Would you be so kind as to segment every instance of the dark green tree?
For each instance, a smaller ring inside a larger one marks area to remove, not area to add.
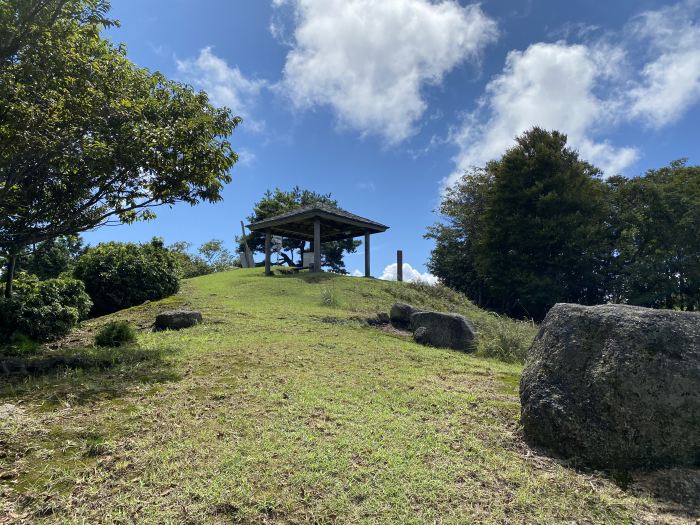
[[[62,235],[72,235],[107,224],[152,219],[154,206],[220,200],[223,185],[230,181],[229,170],[237,158],[226,139],[241,120],[226,109],[217,109],[209,103],[207,95],[132,64],[124,48],[99,35],[102,28],[112,23],[105,18],[108,2],[96,0],[67,1],[9,0],[0,4],[0,100],[4,101],[0,107],[0,254],[9,260],[5,295],[10,297],[17,258],[27,247]]]
[[[579,158],[578,153],[566,146],[567,137],[556,131],[548,131],[535,127],[516,139],[516,145],[507,151],[500,160],[489,163],[484,170],[467,175],[446,197],[441,210],[450,221],[431,230],[427,234],[438,241],[430,264],[431,271],[446,282],[452,282],[480,304],[513,315],[540,319],[555,302],[598,303],[605,299],[605,263],[610,257],[608,188],[599,178],[599,170]],[[449,260],[457,260],[461,266],[454,268]]]
[[[19,265],[20,269],[37,276],[41,280],[56,278],[62,273],[71,271],[76,258],[84,251],[82,240],[79,236],[64,236],[45,241],[31,247],[26,254],[21,256]]]
[[[615,263],[618,287],[616,291],[620,301],[648,307],[693,310],[700,310],[700,212],[700,166],[687,166],[685,160],[678,160],[663,168],[649,171],[642,177],[614,181],[615,206],[617,211]]]
[[[333,206],[337,206],[337,201],[329,194],[321,194],[295,187],[290,191],[283,191],[278,188],[273,192],[268,190],[260,201],[255,203],[252,214],[247,218],[250,223],[256,222],[282,213],[319,202]],[[347,273],[343,259],[344,253],[354,253],[362,243],[353,239],[323,243],[321,247],[321,265],[337,273]],[[307,244],[300,240],[284,238],[282,242],[282,250],[277,253],[283,264],[291,266],[301,266],[302,252]],[[246,236],[249,247],[254,252],[264,252],[265,234],[253,232]],[[296,253],[299,258],[295,261]]]

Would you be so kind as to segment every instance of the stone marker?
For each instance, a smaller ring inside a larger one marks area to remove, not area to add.
[[[390,314],[390,319],[393,324],[403,327],[410,327],[411,321],[411,314],[422,311],[408,304],[400,303],[396,303],[391,307]]]
[[[170,310],[158,314],[155,321],[155,326],[156,330],[164,330],[168,329],[177,330],[190,327],[202,322],[202,315],[199,311],[181,310]]]
[[[469,351],[475,350],[475,330],[469,321],[463,316],[457,314],[434,312],[414,312],[410,318],[415,340],[419,343],[437,347],[451,348],[456,350]]]
[[[550,448],[564,456],[596,468],[625,468],[699,464],[700,460],[700,313],[658,310],[622,305],[605,305],[589,307],[572,304],[557,304],[548,313],[528,354],[520,385],[521,419],[526,436],[530,441]]]

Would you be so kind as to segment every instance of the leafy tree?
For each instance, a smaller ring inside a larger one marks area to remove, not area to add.
[[[514,315],[541,318],[554,303],[562,301],[595,304],[605,298],[605,263],[611,251],[607,221],[609,217],[607,187],[599,178],[599,170],[579,159],[577,152],[566,147],[566,136],[556,131],[549,132],[536,127],[516,138],[516,146],[508,150],[500,160],[491,162],[485,168],[468,174],[445,198],[440,211],[449,218],[447,223],[434,228],[427,233],[438,241],[430,262],[431,270],[444,281],[457,286],[480,304]]]
[[[224,245],[223,240],[213,239],[199,246],[198,251],[208,266],[215,272],[230,270],[238,265],[238,258],[233,255]]]
[[[64,236],[57,238],[48,240],[31,247],[27,254],[21,256],[19,266],[22,270],[37,276],[40,280],[44,280],[57,277],[62,273],[71,271],[73,265],[78,256],[83,253],[84,249],[82,243],[82,239],[78,236]]]
[[[136,66],[127,58],[125,49],[100,36],[101,29],[113,23],[105,18],[108,2],[97,0],[6,0],[0,8],[0,29],[11,27],[9,33],[0,32],[0,158],[0,254],[8,259],[6,295],[11,295],[17,257],[28,246],[63,235],[72,235],[110,223],[153,219],[153,206],[182,202],[219,201],[223,185],[230,181],[229,170],[237,158],[226,139],[241,120],[226,109],[217,109],[209,103],[207,95]]]
[[[700,166],[687,166],[685,160],[678,160],[663,168],[649,171],[642,177],[614,181],[614,195],[617,214],[615,224],[617,234],[615,256],[616,271],[619,275],[617,295],[620,301],[648,307],[700,310],[700,192]]]
[[[283,191],[278,188],[273,192],[268,190],[260,201],[255,203],[252,214],[247,218],[250,223],[257,222],[282,213],[319,202],[333,206],[338,206],[337,201],[329,194],[321,194],[308,190],[303,190],[297,186],[290,191]],[[353,239],[323,243],[321,247],[321,265],[337,273],[347,273],[343,259],[343,253],[354,253],[362,243]],[[302,253],[306,245],[305,241],[295,239],[285,238],[282,241],[282,249],[277,252],[282,263],[291,266],[300,266],[302,261]],[[263,233],[253,232],[245,237],[252,252],[264,252],[265,238]],[[298,261],[294,261],[296,251],[298,255]]]
[[[181,278],[191,278],[212,273],[215,271],[200,256],[190,253],[191,243],[184,241],[178,241],[169,246],[168,248],[176,260],[179,274]]]
[[[179,289],[179,279],[177,261],[172,252],[165,247],[161,239],[155,237],[150,243],[142,244],[110,242],[101,244],[89,249],[78,260],[73,274],[85,283],[85,288],[94,303],[93,313],[97,315],[105,314],[140,304],[148,300],[157,300],[176,293]]]
[[[478,304],[488,306],[489,301],[485,289],[485,282],[476,269],[474,247],[477,237],[482,231],[482,224],[488,192],[493,184],[493,177],[487,169],[474,167],[445,192],[439,209],[443,222],[430,227],[425,237],[437,241],[427,266],[431,273],[440,277],[441,281],[449,287],[463,292]]]

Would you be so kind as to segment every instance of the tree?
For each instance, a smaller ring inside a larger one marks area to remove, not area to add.
[[[425,238],[434,239],[436,243],[427,266],[431,273],[438,276],[445,285],[464,293],[481,306],[488,306],[488,297],[485,293],[485,282],[476,269],[474,247],[477,237],[482,232],[482,224],[488,192],[493,184],[493,177],[487,169],[474,167],[451,187],[447,188],[440,205],[439,211],[444,221],[428,228]]]
[[[212,271],[216,272],[229,270],[237,266],[238,260],[224,245],[223,240],[213,239],[199,246],[198,251],[208,266],[212,268]]]
[[[337,201],[329,194],[320,194],[312,191],[299,189],[298,185],[290,191],[283,191],[278,188],[273,192],[268,190],[260,201],[255,203],[252,214],[247,218],[250,223],[257,222],[273,216],[305,206],[320,202],[337,207]],[[323,243],[321,247],[321,265],[337,273],[347,273],[343,259],[343,253],[354,253],[362,242],[351,239]],[[283,263],[289,266],[301,266],[301,255],[307,242],[301,240],[285,238],[282,241],[282,249],[277,252]],[[263,233],[253,232],[245,237],[252,252],[264,252],[265,238]],[[298,263],[294,260],[295,252],[299,253]]]
[[[480,304],[509,314],[540,319],[555,302],[597,303],[605,298],[605,263],[611,252],[607,187],[600,179],[598,170],[580,159],[575,151],[566,147],[567,137],[556,131],[549,132],[536,127],[516,138],[516,146],[508,150],[500,160],[488,163],[485,169],[469,173],[446,196],[440,209],[449,221],[429,230],[428,235],[438,241],[430,262],[430,269],[448,284],[452,283]]]
[[[617,234],[615,256],[617,271],[619,275],[619,300],[632,304],[649,307],[700,310],[700,204],[700,166],[687,166],[685,160],[676,160],[666,167],[649,171],[643,176],[626,180],[615,180],[614,195],[617,214],[615,223]]]
[[[82,239],[78,236],[66,236],[48,240],[33,246],[29,253],[21,257],[21,261],[20,268],[31,274],[35,275],[41,280],[56,278],[62,273],[70,271],[76,259],[84,250],[82,243]]]
[[[9,260],[5,295],[10,297],[17,258],[25,247],[63,235],[72,235],[110,223],[154,219],[153,207],[184,202],[194,205],[201,201],[218,202],[224,184],[230,182],[229,170],[238,158],[226,139],[241,121],[228,110],[212,107],[206,94],[135,66],[126,56],[125,49],[100,36],[100,30],[111,23],[103,18],[109,3],[97,0],[68,1],[8,0],[0,11],[0,28],[11,26],[17,20],[28,20],[2,42],[4,57],[0,54],[0,160],[0,254]]]

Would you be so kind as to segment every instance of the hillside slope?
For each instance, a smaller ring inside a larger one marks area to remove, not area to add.
[[[580,473],[530,450],[519,437],[517,388],[520,366],[446,350],[422,347],[403,337],[373,328],[361,321],[400,300],[424,307],[458,310],[472,318],[485,339],[494,340],[502,323],[455,294],[439,289],[330,275],[264,276],[257,268],[212,275],[186,281],[179,295],[92,321],[63,346],[44,352],[83,356],[83,367],[49,371],[40,377],[7,380],[0,389],[0,405],[7,404],[0,422],[0,523],[403,523],[625,523],[651,516],[655,508],[650,500],[637,498],[600,475]],[[80,347],[99,324],[123,317],[146,327],[157,311],[184,304],[203,311],[205,324],[180,332],[140,331],[138,348],[107,350]],[[519,337],[533,337],[534,327],[517,326]]]

